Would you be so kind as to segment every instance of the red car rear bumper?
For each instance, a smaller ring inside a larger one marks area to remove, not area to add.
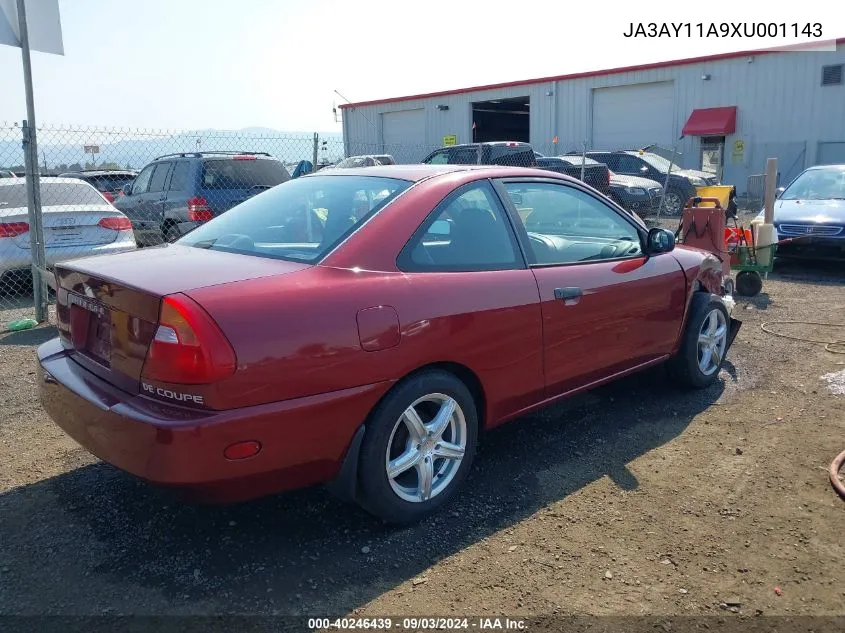
[[[227,411],[201,411],[174,406],[124,392],[105,382],[73,361],[63,349],[57,338],[38,348],[39,368],[38,382],[42,404],[49,415],[68,435],[98,458],[145,480],[177,488],[191,498],[209,502],[232,502],[329,481],[337,475],[353,437],[371,409],[391,385],[387,382],[275,403]],[[234,442],[257,440],[262,448],[258,454],[246,459],[228,460],[223,451]]]

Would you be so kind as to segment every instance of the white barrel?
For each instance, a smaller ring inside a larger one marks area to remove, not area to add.
[[[778,242],[778,236],[775,227],[771,224],[762,223],[756,226],[757,234],[755,240],[757,265],[767,266],[771,263],[772,255],[772,248],[765,248]]]

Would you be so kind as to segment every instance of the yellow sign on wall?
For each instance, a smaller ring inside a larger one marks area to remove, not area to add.
[[[732,164],[745,164],[745,141],[741,139],[738,139],[734,141],[732,150],[731,159]]]
[[[453,146],[458,144],[458,139],[457,135],[445,135],[443,138],[443,146]]]

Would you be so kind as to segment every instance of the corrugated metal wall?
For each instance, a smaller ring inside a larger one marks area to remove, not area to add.
[[[672,123],[677,138],[692,109],[720,106],[738,106],[737,131],[726,139],[724,181],[744,190],[746,176],[764,172],[767,157],[778,157],[782,180],[817,161],[820,142],[845,142],[845,86],[821,86],[821,68],[825,65],[845,63],[845,46],[840,45],[835,52],[800,52],[778,53],[600,76],[349,108],[342,114],[347,154],[355,154],[390,151],[382,145],[381,113],[422,107],[425,111],[425,144],[418,149],[420,161],[431,150],[442,145],[444,135],[457,135],[459,143],[471,142],[471,104],[477,101],[525,96],[531,98],[530,139],[539,152],[551,154],[580,149],[583,142],[592,145],[592,90],[596,88],[672,80],[676,91],[675,110]],[[684,166],[695,168],[699,162],[699,138],[688,137],[678,142],[677,150],[682,153]],[[744,141],[744,153],[734,156],[734,143],[738,140]],[[559,137],[558,147],[551,144],[555,134]],[[702,75],[710,75],[709,81],[702,80]],[[438,109],[437,105],[448,106],[448,110]]]

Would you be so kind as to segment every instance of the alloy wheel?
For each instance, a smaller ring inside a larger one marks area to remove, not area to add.
[[[467,426],[463,411],[455,399],[442,393],[432,393],[416,399],[402,414],[395,424],[388,443],[385,459],[385,467],[388,480],[394,493],[403,500],[416,503],[425,502],[443,492],[455,477],[465,456],[467,443]]]
[[[712,309],[704,319],[698,337],[698,365],[701,372],[706,376],[712,375],[718,369],[725,354],[728,330],[724,313],[718,309]]]

